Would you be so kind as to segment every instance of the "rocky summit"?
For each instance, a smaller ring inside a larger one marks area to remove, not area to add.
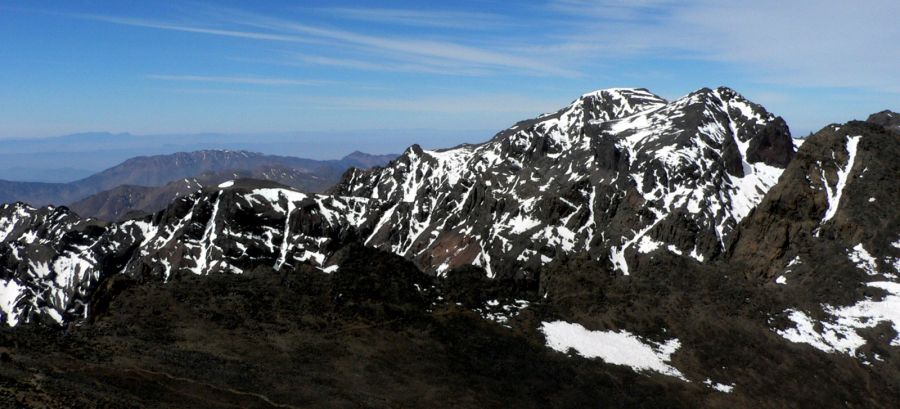
[[[35,207],[16,202],[0,206],[0,308],[6,327],[1,331],[0,402],[31,407],[221,407],[816,407],[893,408],[900,400],[900,141],[891,112],[875,113],[868,121],[829,125],[806,139],[793,139],[786,121],[728,88],[701,89],[669,102],[645,89],[607,89],[584,94],[561,110],[517,123],[483,143],[432,151],[414,145],[384,167],[350,170],[325,194],[303,193],[272,180],[223,180],[180,194],[161,211],[109,223],[81,217],[67,207]]]
[[[796,152],[786,123],[728,88],[702,89],[670,103],[644,89],[609,89],[586,94],[558,112],[519,123],[482,145],[468,145],[441,151],[426,151],[414,146],[384,169],[350,172],[333,192],[337,195],[369,198],[386,204],[365,243],[411,258],[425,270],[440,273],[461,265],[472,264],[483,267],[491,276],[532,275],[544,264],[560,255],[583,251],[606,260],[618,271],[628,275],[635,254],[661,248],[702,261],[722,253],[731,232],[775,183]]]

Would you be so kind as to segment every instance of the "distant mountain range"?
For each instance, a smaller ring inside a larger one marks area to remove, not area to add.
[[[126,133],[91,132],[44,138],[0,139],[0,180],[59,183],[75,181],[114,166],[133,157],[160,155],[206,150],[252,151],[270,155],[301,157],[322,160],[340,158],[348,152],[348,145],[356,150],[377,154],[390,154],[401,151],[413,143],[421,143],[429,148],[477,140],[492,130],[452,131],[423,129],[387,130],[374,129],[362,131],[312,131],[246,134],[211,133],[142,135]]]
[[[176,197],[197,191],[201,186],[220,183],[225,180],[244,177],[275,181],[303,191],[320,192],[335,184],[346,170],[352,167],[365,168],[387,164],[396,155],[373,155],[355,152],[339,160],[322,161],[284,156],[266,155],[244,151],[207,150],[166,155],[137,157],[78,181],[67,183],[45,183],[0,181],[0,202],[10,203],[20,201],[36,206],[53,205],[71,205],[82,215],[114,220],[132,210],[151,212],[159,210]]]

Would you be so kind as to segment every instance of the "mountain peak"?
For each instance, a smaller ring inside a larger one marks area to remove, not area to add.
[[[586,110],[598,117],[608,120],[621,118],[642,111],[655,108],[665,104],[666,100],[644,88],[606,88],[583,94],[566,109],[570,111],[577,108]]]
[[[784,122],[727,88],[703,89],[670,103],[644,89],[615,88],[589,92],[557,112],[517,123],[485,143],[437,151],[408,148],[401,161],[369,173],[355,173],[335,191],[340,195],[376,199],[389,209],[367,234],[367,243],[413,258],[424,268],[441,274],[460,265],[474,264],[484,268],[489,275],[506,276],[536,270],[542,261],[579,248],[589,249],[596,258],[610,260],[613,267],[627,274],[632,261],[641,248],[660,247],[702,260],[720,253],[729,234],[781,175],[783,162],[793,157],[793,145]]]
[[[865,122],[867,122],[884,127],[889,130],[895,131],[900,131],[900,113],[889,110],[883,110],[883,111],[870,115]]]
[[[616,87],[610,88],[598,89],[581,95],[582,98],[589,97],[594,97],[604,95],[629,96],[629,95],[646,96],[650,96],[659,99],[661,98],[644,88]]]

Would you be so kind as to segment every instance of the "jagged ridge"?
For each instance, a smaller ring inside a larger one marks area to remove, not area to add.
[[[52,210],[66,216],[51,228],[67,234],[50,237],[32,215],[47,211],[19,206],[1,218],[13,227],[0,248],[7,289],[6,316],[26,320],[46,316],[59,323],[85,315],[86,298],[100,277],[120,273],[148,279],[166,280],[177,274],[245,271],[261,264],[281,268],[305,261],[324,269],[336,243],[355,240],[408,257],[426,270],[440,274],[466,264],[479,265],[494,277],[532,277],[550,260],[583,251],[628,275],[636,266],[637,255],[659,249],[703,260],[721,253],[732,228],[758,202],[793,155],[793,145],[784,122],[729,89],[703,89],[670,103],[644,89],[613,89],[587,93],[562,110],[519,123],[485,143],[429,152],[414,145],[384,169],[348,172],[330,196],[301,194],[275,184],[259,182],[228,184],[176,200],[167,210],[150,217],[106,225],[79,219],[63,208]]]

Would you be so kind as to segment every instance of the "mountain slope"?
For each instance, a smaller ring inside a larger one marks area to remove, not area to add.
[[[376,199],[391,205],[365,242],[413,259],[425,269],[440,272],[469,263],[484,267],[493,276],[533,272],[548,260],[572,251],[588,251],[626,273],[634,253],[660,247],[703,260],[720,253],[730,232],[771,187],[795,153],[786,123],[729,89],[703,89],[669,103],[643,89],[602,90],[585,95],[558,112],[517,124],[482,145],[466,145],[444,151],[426,151],[414,146],[386,168],[369,171],[350,171],[332,193]]]
[[[92,290],[103,277],[119,273],[151,280],[164,281],[181,274],[242,273],[263,264],[279,268],[307,262],[322,266],[332,241],[352,240],[355,236],[354,226],[362,225],[368,210],[368,200],[304,194],[269,181],[227,182],[220,187],[177,199],[165,210],[152,216],[106,225],[90,219],[82,219],[64,207],[36,209],[21,203],[0,206],[0,262],[4,267],[3,293],[7,303],[0,305],[8,322],[42,320],[61,323],[83,316]]]
[[[802,146],[795,161],[789,165],[781,180],[742,223],[724,259],[741,274],[764,279],[791,300],[773,321],[779,336],[833,354],[845,354],[859,359],[867,365],[897,354],[892,347],[900,345],[900,213],[897,206],[900,201],[900,163],[900,137],[879,125],[857,121],[839,125],[829,125],[810,137]]]
[[[740,234],[731,245],[729,260],[747,263],[750,267],[749,273],[772,277],[779,273],[796,257],[807,258],[811,256],[800,252],[816,246],[831,246],[842,251],[861,244],[879,261],[887,257],[900,257],[892,243],[898,239],[897,227],[900,223],[900,215],[895,205],[900,201],[900,188],[895,182],[900,175],[900,166],[895,159],[900,156],[897,136],[888,133],[878,126],[859,122],[852,123],[828,126],[809,138],[798,151],[798,159],[789,166],[784,176],[785,180],[773,189],[746,220]]]
[[[520,123],[481,145],[468,145],[444,151],[424,151],[415,145],[384,169],[349,172],[331,196],[304,195],[269,182],[228,183],[176,200],[163,213],[71,234],[61,242],[32,227],[12,230],[0,252],[13,275],[7,280],[33,287],[6,312],[26,318],[50,315],[58,321],[83,315],[86,292],[72,288],[91,289],[99,277],[119,272],[164,280],[175,274],[248,271],[260,262],[279,267],[307,261],[324,269],[333,243],[354,240],[407,257],[429,272],[443,273],[467,263],[483,267],[491,277],[535,279],[541,267],[551,260],[583,251],[625,275],[637,268],[638,255],[658,249],[703,260],[720,253],[731,230],[776,180],[781,166],[793,156],[793,145],[784,122],[726,88],[700,90],[670,104],[642,89],[612,89],[587,94],[559,112]],[[9,223],[25,223],[39,210],[20,206],[6,210]],[[49,291],[60,293],[51,301],[39,295]],[[52,226],[58,230],[74,229],[69,225]]]

